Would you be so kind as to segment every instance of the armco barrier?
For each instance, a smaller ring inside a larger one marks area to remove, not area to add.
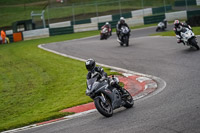
[[[130,18],[126,19],[126,22],[129,26],[133,26],[137,25],[144,24],[144,20],[143,17],[133,17],[135,18]]]
[[[196,0],[188,0],[186,1],[186,0],[177,0],[175,1],[174,6],[186,6],[186,4],[188,5],[197,5]],[[187,3],[186,3],[187,2]]]
[[[69,34],[74,33],[74,31],[73,26],[70,26],[68,27],[54,28],[50,28],[49,30],[50,36],[59,35],[65,34]]]
[[[152,13],[155,14],[161,13],[165,13],[165,10],[168,11],[172,10],[172,6],[166,6],[164,7],[165,6],[162,7],[152,8]]]
[[[200,12],[200,10],[196,10],[192,11],[187,11],[187,18],[189,18],[195,16],[199,16]]]
[[[185,11],[179,11],[177,12],[165,13],[165,14],[167,21],[174,21],[176,19],[187,19],[187,12]]]
[[[82,24],[91,23],[91,19],[86,19],[82,20],[78,20],[72,23],[73,25],[77,25]]]
[[[43,28],[45,29],[40,29],[34,30],[24,31],[23,34],[23,38],[24,40],[28,40],[42,38],[49,37],[49,28]]]
[[[67,22],[62,22],[49,24],[49,28],[56,28],[67,27],[71,26],[71,21],[65,21]]]
[[[143,9],[131,11],[132,17],[138,17],[145,16],[152,15],[152,8],[145,8],[147,9]]]
[[[188,24],[193,27],[194,26],[200,26],[200,14],[199,16],[195,16],[191,17],[188,18],[187,23]]]
[[[122,17],[127,18],[131,18],[132,16],[131,12],[127,12],[129,13],[122,13],[121,15],[119,14],[112,15],[112,20],[115,20],[113,21],[118,20],[119,20],[121,16]]]
[[[196,4],[199,5],[200,5],[200,0],[196,0]]]
[[[109,25],[110,23],[112,28],[116,28],[116,23],[117,25],[118,20],[116,21],[109,21]],[[101,27],[106,23],[98,23],[98,30],[101,30]]]
[[[112,15],[105,15],[107,16],[103,16],[95,17],[91,18],[91,22],[94,23],[98,23],[105,22],[112,21]]]
[[[78,32],[87,31],[98,30],[98,24],[96,23],[88,23],[90,24],[86,24],[74,25],[74,32]]]
[[[165,14],[160,15],[148,16],[146,16],[144,18],[144,24],[150,24],[159,22],[163,20],[164,18],[165,20]]]

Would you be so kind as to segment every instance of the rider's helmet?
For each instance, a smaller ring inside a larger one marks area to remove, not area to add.
[[[105,25],[109,25],[109,21],[108,23],[107,21]]]
[[[125,21],[124,17],[121,17],[120,19],[120,23],[123,24],[125,23]]]
[[[95,68],[96,64],[94,59],[88,59],[85,63],[86,69],[89,71],[91,71]]]
[[[179,27],[180,23],[180,21],[179,20],[175,20],[174,23],[174,25],[177,29]]]

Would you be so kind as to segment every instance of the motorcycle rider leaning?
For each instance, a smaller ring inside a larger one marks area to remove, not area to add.
[[[118,37],[117,40],[119,41],[120,40],[119,37],[121,29],[122,26],[126,26],[129,30],[129,34],[130,34],[130,30],[131,31],[129,27],[125,22],[125,21],[124,17],[121,17],[116,26],[116,32]]]
[[[111,24],[108,23],[110,22],[106,22],[105,25],[104,24],[101,28],[102,30],[105,26],[108,30],[111,37],[112,34],[112,29]]]
[[[106,71],[105,73],[103,69],[104,68],[98,67],[96,65],[95,60],[91,59],[88,59],[85,63],[86,69],[88,70],[87,79],[89,79],[93,76],[92,75],[95,71],[101,74],[101,78],[100,76],[98,80],[101,81],[107,80],[109,85],[116,88],[121,92],[122,92],[122,97],[124,97],[128,96],[125,90],[118,84],[116,80],[112,78],[108,78],[107,75]]]
[[[184,43],[182,40],[181,31],[183,27],[185,27],[191,30],[193,29],[188,25],[186,23],[182,23],[178,20],[175,20],[174,23],[174,31],[177,37],[177,43],[182,43],[180,42]]]

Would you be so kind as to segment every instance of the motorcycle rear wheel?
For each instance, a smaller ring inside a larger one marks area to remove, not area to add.
[[[111,117],[113,114],[113,110],[110,100],[106,99],[106,103],[105,103],[100,99],[102,98],[96,98],[98,99],[94,99],[96,100],[94,101],[96,109],[100,112],[99,113],[106,117]]]
[[[130,96],[127,96],[125,100],[124,99],[125,105],[124,106],[125,108],[129,108],[133,107],[134,103],[134,101],[130,93],[126,90],[125,89],[126,93]]]

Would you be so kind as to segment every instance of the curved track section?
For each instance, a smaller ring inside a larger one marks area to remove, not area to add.
[[[104,132],[111,132],[120,133],[124,132],[131,133],[158,133],[179,133],[177,132],[186,133],[200,133],[200,87],[200,70],[199,72],[200,64],[200,52],[176,43],[176,37],[170,37],[133,37],[136,32],[146,35],[148,30],[154,30],[152,29],[145,30],[133,31],[130,41],[130,47],[120,47],[116,40],[115,35],[104,41],[100,41],[99,37],[95,37],[71,41],[44,45],[43,47],[57,51],[61,53],[74,56],[82,59],[93,58],[101,63],[129,70],[156,76],[156,77],[160,77],[166,81],[167,85],[165,89],[159,94],[152,96],[147,99],[139,100],[135,102],[135,107],[130,109],[120,109],[115,111],[114,116],[110,118],[106,118],[95,112],[90,113],[86,115],[52,124],[23,131],[21,132],[38,133],[52,133],[56,132],[63,133],[91,133],[95,132],[99,133]],[[198,38],[198,42],[200,42],[200,38]]]

